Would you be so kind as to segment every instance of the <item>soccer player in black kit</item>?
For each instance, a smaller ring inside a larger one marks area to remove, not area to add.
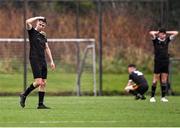
[[[47,75],[47,66],[45,56],[45,52],[46,52],[50,60],[50,65],[53,70],[55,69],[55,65],[53,60],[52,57],[50,49],[48,45],[46,35],[44,31],[43,31],[45,28],[47,24],[45,17],[41,17],[34,17],[26,20],[26,28],[28,32],[30,44],[30,51],[29,58],[33,74],[34,80],[34,81],[24,92],[20,94],[20,103],[21,107],[25,108],[25,102],[28,95],[36,88],[38,88],[39,100],[38,107],[36,108],[41,109],[47,109],[50,107],[45,106],[44,103],[45,90]],[[36,23],[36,27],[34,29],[32,25],[34,23],[35,23]]]
[[[148,88],[148,84],[142,72],[141,72],[136,69],[136,65],[132,64],[131,64],[129,65],[128,66],[129,80],[127,86],[125,87],[125,91],[134,95],[135,95],[135,99],[137,100],[139,99],[144,100],[147,98],[144,95],[146,91],[147,93]]]
[[[165,98],[167,84],[169,63],[169,57],[168,48],[170,41],[171,41],[175,38],[174,37],[178,35],[178,31],[167,31],[163,28],[158,31],[150,31],[150,35],[151,35],[154,48],[154,71],[153,82],[151,91],[151,95],[150,102],[156,102],[155,95],[156,88],[158,80],[159,82],[160,80],[161,88],[161,101],[164,102],[168,102],[168,100],[169,99]]]

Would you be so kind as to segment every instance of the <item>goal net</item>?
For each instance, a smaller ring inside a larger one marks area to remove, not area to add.
[[[49,69],[48,72],[48,76],[47,93],[70,95],[74,95],[75,94],[79,96],[82,95],[92,95],[96,96],[96,60],[95,43],[95,39],[91,38],[82,38],[62,39],[55,38],[57,39],[48,39],[48,44],[51,50],[52,54],[54,60],[56,65],[56,69],[54,72]],[[16,90],[19,91],[23,89],[23,78],[19,75],[25,75],[25,79],[27,76],[27,86],[33,81],[32,73],[28,58],[29,58],[29,43],[27,43],[26,50],[27,55],[24,57],[24,39],[20,38],[0,38],[0,45],[2,50],[0,56],[1,54],[0,67],[0,75],[4,74],[7,75],[7,81],[9,80],[8,75],[13,73],[18,75],[16,76],[22,78],[9,85],[9,89],[11,86],[15,86]],[[27,64],[23,63],[25,58],[27,59]],[[24,73],[24,69],[27,69],[27,72]],[[7,89],[8,93],[12,91]],[[27,68],[23,68],[26,64]],[[46,57],[48,62],[49,62],[48,57]]]

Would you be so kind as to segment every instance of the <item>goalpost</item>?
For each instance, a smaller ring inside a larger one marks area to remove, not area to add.
[[[95,39],[93,38],[64,38],[66,39],[58,38],[49,38],[48,41],[49,43],[50,41],[49,46],[52,43],[56,43],[54,44],[61,43],[65,43],[67,44],[63,44],[67,46],[69,44],[74,44],[78,45],[81,49],[80,53],[82,57],[80,58],[77,66],[76,77],[76,83],[75,81],[76,86],[76,90],[77,96],[81,96],[81,89],[83,85],[82,86],[81,80],[82,82],[81,77],[82,79],[84,69],[85,69],[87,57],[88,53],[91,53],[91,61],[90,59],[92,65],[90,66],[92,66],[91,70],[92,70],[93,88],[93,95],[96,96],[97,96],[96,77],[96,56],[95,47],[96,49],[95,43]],[[0,38],[0,43],[5,42],[9,44],[12,43],[23,43],[24,41],[24,39],[22,38]],[[77,53],[73,53],[73,54],[75,57]],[[26,41],[29,41],[27,38]],[[24,58],[27,59],[27,58],[28,57]],[[56,50],[58,51],[57,48]],[[61,50],[60,48],[59,50]],[[56,49],[56,46],[55,47]]]
[[[170,58],[169,71],[169,76],[168,80],[169,78],[169,83],[168,92],[169,94],[174,95],[174,93],[176,93],[180,94],[178,86],[180,85],[179,79],[180,73],[179,71],[180,67],[180,58]]]

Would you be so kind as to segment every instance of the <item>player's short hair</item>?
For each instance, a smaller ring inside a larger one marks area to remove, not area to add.
[[[47,22],[46,18],[42,19],[39,19],[39,21],[41,21],[47,24]]]
[[[131,67],[136,68],[136,65],[134,64],[129,64],[128,67],[129,69]]]
[[[159,31],[159,33],[163,33],[166,34],[166,29],[164,28],[160,28]]]

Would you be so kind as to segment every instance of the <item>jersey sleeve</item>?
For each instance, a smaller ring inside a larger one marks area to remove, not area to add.
[[[45,42],[48,43],[47,40],[47,38],[45,38]]]
[[[33,27],[29,30],[27,30],[30,37],[31,36],[32,36],[35,30]]]
[[[30,30],[26,30],[29,32],[33,31],[34,30],[33,26]]]
[[[150,40],[154,40],[158,37],[154,36],[150,38],[152,39]]]
[[[155,45],[158,39],[157,37],[153,39],[152,38],[152,43]]]
[[[132,80],[132,74],[129,75],[129,80]]]
[[[166,40],[167,40],[168,44],[172,39],[173,41],[173,37],[169,36],[168,36]]]
[[[169,37],[169,41],[171,41],[175,39],[175,36],[174,35],[170,35]]]

